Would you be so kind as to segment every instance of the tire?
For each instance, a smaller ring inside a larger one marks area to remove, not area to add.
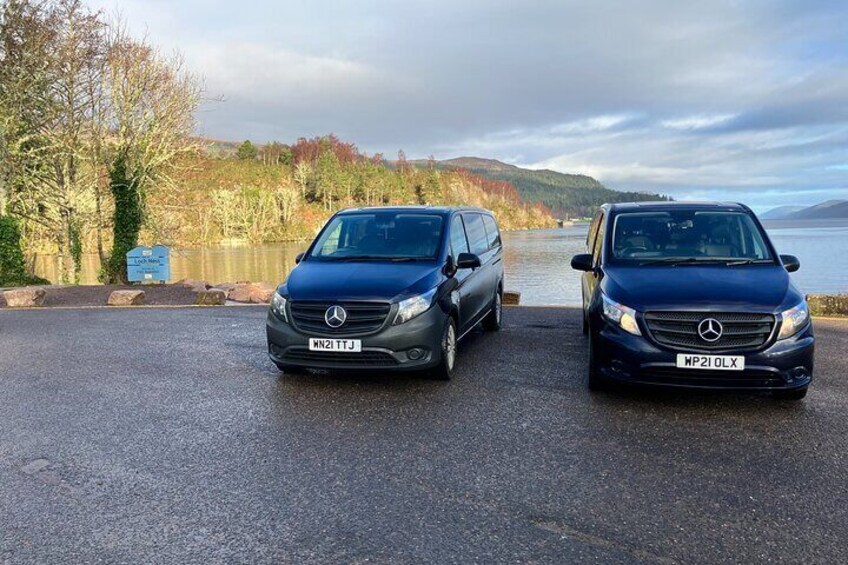
[[[588,358],[587,386],[590,391],[597,392],[608,390],[608,383],[601,374],[597,365],[593,344],[593,340],[590,334],[589,341]]]
[[[588,318],[584,308],[582,318],[582,332],[584,336],[589,334],[589,331]]]
[[[498,290],[493,300],[493,305],[491,311],[484,319],[482,323],[483,329],[486,331],[490,331],[495,332],[500,330],[502,326],[502,293]]]
[[[447,381],[451,379],[454,373],[457,355],[457,345],[458,337],[456,324],[453,318],[449,317],[445,325],[441,342],[441,359],[439,364],[429,372],[434,379]]]
[[[304,368],[296,366],[284,364],[284,363],[275,362],[275,364],[279,370],[285,374],[304,374]]]
[[[804,387],[802,388],[785,391],[778,391],[774,393],[775,398],[782,400],[796,401],[800,401],[806,396],[808,388]]]

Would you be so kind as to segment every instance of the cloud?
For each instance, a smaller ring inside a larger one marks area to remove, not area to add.
[[[284,140],[334,131],[369,151],[390,154],[402,147],[411,156],[473,154],[591,174],[618,188],[659,188],[680,197],[697,194],[736,194],[759,201],[801,198],[806,204],[826,193],[847,195],[845,129],[848,124],[848,54],[844,33],[848,2],[821,0],[756,0],[752,2],[680,2],[676,0],[629,2],[566,0],[487,0],[408,2],[370,0],[364,4],[338,0],[320,2],[257,0],[236,10],[230,2],[201,0],[87,0],[108,10],[119,4],[134,30],[148,33],[152,41],[185,52],[188,62],[205,75],[210,96],[223,96],[227,101],[207,107],[200,117],[205,134],[229,139]]]
[[[700,130],[709,128],[724,124],[735,118],[738,114],[725,114],[705,115],[701,114],[666,120],[661,121],[661,125],[666,128],[676,130]]]

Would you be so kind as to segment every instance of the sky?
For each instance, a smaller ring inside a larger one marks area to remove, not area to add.
[[[179,49],[191,69],[204,77],[208,100],[199,115],[200,134],[218,139],[286,142],[331,132],[356,143],[363,151],[394,156],[400,148],[410,157],[447,158],[470,155],[498,159],[518,165],[592,175],[613,189],[659,192],[680,199],[729,199],[747,202],[759,212],[783,204],[809,205],[833,198],[848,198],[848,2],[808,0],[645,1],[499,0],[358,1],[324,0],[222,2],[207,0],[88,0],[92,6],[123,15],[132,30],[168,50]]]

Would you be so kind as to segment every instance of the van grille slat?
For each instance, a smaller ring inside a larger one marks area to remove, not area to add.
[[[653,339],[661,345],[677,349],[718,350],[752,350],[761,348],[768,342],[774,330],[776,320],[774,315],[768,314],[722,312],[673,312],[654,311],[644,314],[644,321]],[[721,338],[714,342],[709,342],[701,338],[698,332],[698,326],[704,319],[713,318],[722,324],[723,330]]]
[[[292,301],[289,306],[293,323],[297,329],[310,333],[335,335],[372,333],[382,328],[391,309],[391,304],[378,302],[328,302]],[[325,315],[328,308],[337,305],[343,307],[347,313],[347,318],[344,324],[336,329],[326,324]]]
[[[364,351],[360,353],[322,352],[310,351],[304,348],[289,348],[284,355],[284,360],[291,362],[309,362],[350,367],[393,366],[398,364],[396,359],[389,354],[384,352],[374,351]]]

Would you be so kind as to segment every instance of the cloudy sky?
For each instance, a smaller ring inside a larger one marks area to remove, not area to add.
[[[402,147],[410,157],[472,155],[496,158],[521,165],[590,174],[613,188],[660,191],[678,198],[742,199],[760,210],[779,204],[812,204],[831,198],[848,198],[848,2],[808,0],[618,1],[479,0],[377,1],[322,0],[221,2],[205,0],[89,0],[92,5],[121,12],[133,29],[168,49],[180,49],[193,69],[204,76],[208,94],[223,101],[207,104],[200,117],[202,135],[233,140],[284,141],[331,132],[357,143],[363,150],[393,155]]]

